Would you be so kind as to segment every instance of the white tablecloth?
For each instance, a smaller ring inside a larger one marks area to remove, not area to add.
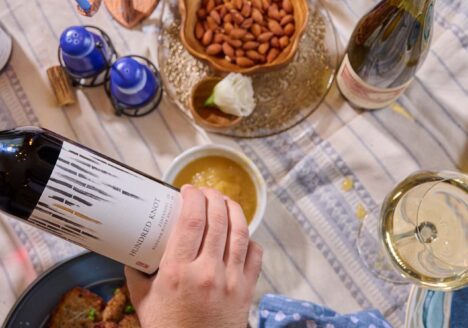
[[[334,87],[318,110],[299,126],[278,136],[255,140],[235,140],[208,135],[196,127],[180,112],[165,100],[159,110],[144,118],[136,119],[115,116],[112,108],[102,89],[79,91],[79,104],[66,108],[57,108],[46,75],[45,69],[58,63],[56,55],[59,34],[71,24],[93,24],[102,28],[111,36],[120,54],[141,53],[144,38],[141,29],[126,30],[113,21],[104,8],[91,20],[77,15],[72,0],[0,0],[0,21],[14,38],[14,52],[10,64],[0,75],[0,129],[21,125],[39,124],[159,178],[177,154],[190,147],[208,142],[222,142],[241,148],[260,168],[269,186],[269,206],[264,222],[254,236],[265,248],[265,259],[262,274],[257,289],[257,299],[268,291],[323,304],[343,313],[371,307],[378,308],[396,328],[403,326],[408,286],[398,287],[375,279],[363,266],[356,251],[355,242],[360,223],[355,214],[358,205],[368,209],[375,207],[395,183],[414,171],[423,168],[468,170],[468,2],[461,0],[438,0],[435,11],[435,27],[432,48],[424,65],[405,95],[389,108],[373,112],[357,112],[346,103]],[[0,323],[24,289],[36,276],[55,263],[83,250],[2,215],[0,223]],[[369,0],[324,0],[323,4],[329,9],[342,45],[346,44],[356,22],[374,3]],[[341,184],[347,177],[353,180],[354,188],[349,192],[342,191]]]

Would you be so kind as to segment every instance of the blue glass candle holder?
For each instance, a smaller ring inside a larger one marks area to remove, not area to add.
[[[75,86],[90,87],[94,87],[102,85],[105,83],[108,70],[117,57],[117,53],[109,37],[105,32],[98,28],[93,26],[71,26],[64,31],[60,38],[59,55],[58,55],[61,66],[65,69]]]
[[[132,55],[119,58],[113,63],[108,72],[106,80],[106,91],[116,111],[116,115],[125,115],[135,117],[140,117],[148,114],[157,109],[162,99],[163,91],[162,81],[159,72],[153,63],[144,57]]]

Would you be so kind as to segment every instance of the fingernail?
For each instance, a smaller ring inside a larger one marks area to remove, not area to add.
[[[187,189],[194,188],[193,186],[189,184],[186,184],[182,186],[181,191],[183,194]]]

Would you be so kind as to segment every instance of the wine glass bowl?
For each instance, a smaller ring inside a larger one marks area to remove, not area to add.
[[[468,284],[468,177],[460,173],[442,172],[438,173],[428,172],[419,172],[409,177],[402,182],[388,195],[383,204],[378,229],[381,240],[389,260],[398,271],[410,281],[427,288],[446,291],[461,288]]]

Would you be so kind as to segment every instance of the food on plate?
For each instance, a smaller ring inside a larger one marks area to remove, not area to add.
[[[137,314],[133,314],[131,315],[125,315],[121,321],[119,323],[119,328],[139,328],[140,326],[140,324],[137,316],[135,315]]]
[[[232,63],[244,68],[273,62],[290,43],[290,39],[296,30],[294,15],[294,9],[290,0],[201,0],[201,6],[197,12],[197,21],[194,28],[195,36],[203,46],[208,55],[223,58]]]
[[[139,328],[141,327],[130,300],[127,288],[124,286],[121,288],[117,288],[114,293],[113,297],[105,304],[104,300],[98,295],[84,288],[76,287],[66,293],[52,314],[49,323],[49,328],[61,328],[65,327],[70,328]]]
[[[180,187],[185,184],[190,184],[199,187],[207,187],[215,189],[219,191],[240,204],[249,223],[253,218],[256,210],[257,204],[256,188],[252,179],[245,169],[240,165],[234,161],[225,157],[217,156],[209,156],[193,160],[179,172],[174,181],[175,187]]]
[[[129,299],[127,295],[128,293],[125,287],[121,288],[117,288],[114,295],[105,308],[102,315],[103,321],[118,322],[122,319],[124,315],[124,311]]]
[[[104,300],[96,294],[86,289],[79,287],[75,287],[66,293],[52,314],[49,324],[49,328],[61,328],[65,327],[70,328],[92,328],[95,322],[101,321],[102,315],[102,310],[104,306]]]
[[[254,91],[251,78],[238,73],[231,73],[218,83],[217,83],[210,97],[205,101],[205,106],[216,106],[225,113],[237,116],[243,116],[241,117],[249,116],[255,108],[256,104],[254,95]]]

